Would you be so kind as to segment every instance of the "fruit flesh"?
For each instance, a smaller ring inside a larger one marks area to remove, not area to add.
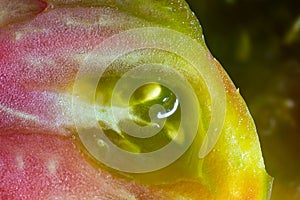
[[[157,186],[150,186],[139,184],[120,177],[114,173],[91,162],[87,155],[80,153],[71,136],[75,133],[70,108],[70,94],[71,88],[82,57],[106,38],[122,30],[145,25],[162,24],[155,19],[154,15],[140,17],[131,14],[138,4],[129,4],[134,7],[125,8],[112,2],[112,7],[88,8],[81,7],[65,8],[60,8],[54,4],[54,8],[39,14],[35,19],[22,23],[8,26],[1,28],[0,46],[1,50],[1,84],[1,145],[1,172],[0,176],[2,184],[0,188],[1,195],[11,198],[23,196],[27,198],[59,197],[116,198],[165,199],[178,197],[193,198],[226,199],[230,198],[241,199],[267,199],[271,180],[265,172],[254,124],[242,99],[221,66],[208,54],[211,63],[218,69],[227,92],[227,112],[225,122],[220,139],[214,149],[206,158],[201,161],[201,183],[188,180]],[[199,44],[204,45],[198,23],[183,1],[174,1],[168,12],[160,8],[161,4],[149,3],[163,15],[165,13],[171,28],[177,27],[181,31],[198,40]],[[174,10],[181,11],[179,16],[188,16],[184,18],[170,18],[178,14]],[[33,189],[39,182],[44,187],[39,190]],[[17,185],[23,190],[14,190],[13,185]],[[88,123],[88,119],[83,116],[84,123]],[[119,25],[120,19],[124,20],[122,26]],[[120,6],[120,10],[113,7]],[[188,26],[182,22],[189,22]],[[102,21],[96,21],[100,17]],[[170,175],[175,172],[169,171]]]
[[[222,63],[234,81],[240,88],[256,123],[267,170],[274,178],[272,194],[272,199],[299,199],[300,173],[299,151],[300,129],[299,110],[300,106],[299,85],[300,70],[299,32],[294,28],[298,21],[300,4],[296,1],[277,2],[266,0],[259,2],[232,1],[231,4],[227,1],[214,2],[210,1],[200,1],[190,0],[189,3],[200,19],[205,33],[207,44]],[[276,23],[272,23],[276,17]]]

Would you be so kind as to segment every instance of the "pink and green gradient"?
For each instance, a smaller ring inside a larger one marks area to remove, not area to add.
[[[202,162],[203,183],[188,181],[153,186],[140,184],[111,172],[93,162],[87,155],[80,151],[74,139],[75,128],[71,108],[72,87],[78,70],[85,56],[105,39],[119,32],[133,28],[152,26],[166,27],[187,34],[204,46],[201,29],[195,17],[189,9],[186,3],[180,0],[160,1],[149,0],[145,1],[87,1],[83,3],[79,1],[56,0],[47,2],[30,0],[24,1],[19,0],[13,1],[0,0],[0,139],[0,199],[83,199],[181,199],[267,199],[270,191],[271,180],[265,171],[255,126],[243,100],[222,67],[211,56],[210,60],[220,73],[227,92],[227,112],[221,136],[213,151]],[[84,110],[79,109],[78,116],[84,116]]]

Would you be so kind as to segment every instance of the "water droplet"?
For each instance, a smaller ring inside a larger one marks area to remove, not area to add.
[[[159,112],[157,115],[157,118],[160,119],[166,118],[170,116],[175,113],[179,105],[179,101],[177,97],[176,100],[174,103],[174,105],[172,109],[167,111],[168,112],[163,113]]]

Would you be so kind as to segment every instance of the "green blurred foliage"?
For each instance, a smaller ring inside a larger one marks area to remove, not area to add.
[[[275,178],[272,199],[300,199],[300,0],[294,0],[215,0],[187,0],[191,8],[198,17],[202,26],[206,42],[213,55],[219,60],[241,92],[247,103],[256,123],[268,172]]]

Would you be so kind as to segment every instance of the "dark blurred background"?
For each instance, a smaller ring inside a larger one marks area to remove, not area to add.
[[[237,86],[249,107],[257,126],[267,170],[271,176],[275,177],[273,190],[271,199],[285,200],[300,199],[300,0],[186,0],[197,16],[202,26],[206,42],[213,55],[219,60]]]

